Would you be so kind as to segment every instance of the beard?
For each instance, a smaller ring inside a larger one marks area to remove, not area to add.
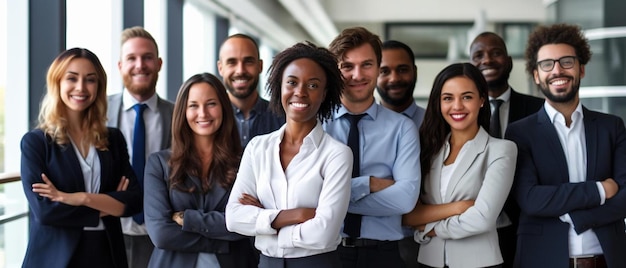
[[[570,78],[573,82],[571,90],[564,95],[557,96],[551,93],[549,87],[547,80],[543,81],[539,84],[540,91],[544,94],[546,98],[552,102],[557,103],[566,103],[574,100],[578,93],[580,85],[580,78],[574,79],[574,77],[566,76],[566,77]]]
[[[137,95],[145,96],[152,93],[156,92],[156,86],[158,79],[158,73],[155,73],[148,85],[137,85],[133,84],[132,77],[129,73],[123,76],[123,83],[125,88],[131,93]]]
[[[402,82],[389,85],[389,84],[384,88],[376,87],[377,91],[384,102],[389,104],[393,106],[399,106],[405,104],[410,101],[413,101],[413,93],[416,81],[411,82],[413,83]],[[402,87],[405,89],[404,93],[400,96],[396,98],[392,97],[388,94],[389,87]]]
[[[487,81],[488,88],[491,89],[500,89],[506,87],[508,84],[508,80],[510,76],[510,71],[504,73],[499,77],[496,79],[491,81]]]
[[[258,86],[259,80],[258,78],[253,81],[253,82],[250,87],[249,87],[245,90],[239,90],[235,89],[232,85],[232,82],[229,81],[225,83],[224,84],[228,92],[233,96],[238,99],[245,99],[252,95],[256,90]]]

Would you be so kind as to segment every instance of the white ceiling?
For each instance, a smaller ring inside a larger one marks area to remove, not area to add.
[[[378,34],[383,36],[385,23],[427,23],[450,22],[471,22],[478,20],[482,22],[487,29],[495,23],[507,22],[511,23],[524,22],[539,23],[546,20],[546,6],[551,0],[223,0],[222,0],[205,0],[208,4],[217,6],[225,12],[233,24],[252,32],[272,45],[275,49],[280,50],[299,41],[310,40],[321,45],[327,45],[338,33],[343,28],[355,26],[363,26]]]

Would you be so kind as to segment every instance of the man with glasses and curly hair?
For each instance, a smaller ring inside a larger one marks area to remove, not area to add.
[[[544,106],[536,113],[509,125],[505,137],[517,143],[519,151],[513,191],[521,209],[515,267],[626,267],[626,236],[623,219],[626,215],[626,144],[626,130],[623,122],[619,117],[588,110],[579,101],[580,80],[585,76],[585,67],[591,56],[589,44],[578,26],[563,24],[539,27],[530,35],[526,51],[526,69],[547,99]]]

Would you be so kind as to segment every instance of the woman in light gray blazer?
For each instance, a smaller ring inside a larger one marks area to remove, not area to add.
[[[489,129],[490,113],[486,81],[480,71],[470,63],[457,63],[449,66],[442,70],[435,79],[424,121],[420,129],[422,174],[424,183],[418,204],[415,209],[404,217],[404,224],[416,227],[415,240],[421,244],[418,259],[423,267],[501,267],[503,261],[500,253],[496,228],[496,220],[504,204],[511,187],[516,163],[517,149],[514,142],[493,138],[484,129]]]

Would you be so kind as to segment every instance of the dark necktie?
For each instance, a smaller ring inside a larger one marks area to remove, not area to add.
[[[500,108],[502,104],[504,101],[500,99],[494,99],[489,102],[494,105],[494,109],[491,117],[490,128],[490,135],[497,138],[502,138],[502,133],[500,121]]]
[[[352,178],[360,176],[360,147],[359,136],[358,123],[365,114],[351,115],[353,114],[346,114],[345,117],[349,120],[350,126],[347,145],[350,147],[353,153],[353,163]],[[357,214],[347,213],[346,217],[344,221],[344,232],[350,237],[356,238],[360,237],[361,225],[361,221],[362,215]]]
[[[135,173],[138,180],[139,185],[143,190],[143,182],[145,163],[145,126],[143,117],[143,113],[147,106],[148,105],[139,103],[133,106],[134,111],[135,109],[136,115],[133,135],[133,139],[132,162],[132,167]],[[139,224],[144,224],[144,216],[143,211],[133,216],[134,221]]]

